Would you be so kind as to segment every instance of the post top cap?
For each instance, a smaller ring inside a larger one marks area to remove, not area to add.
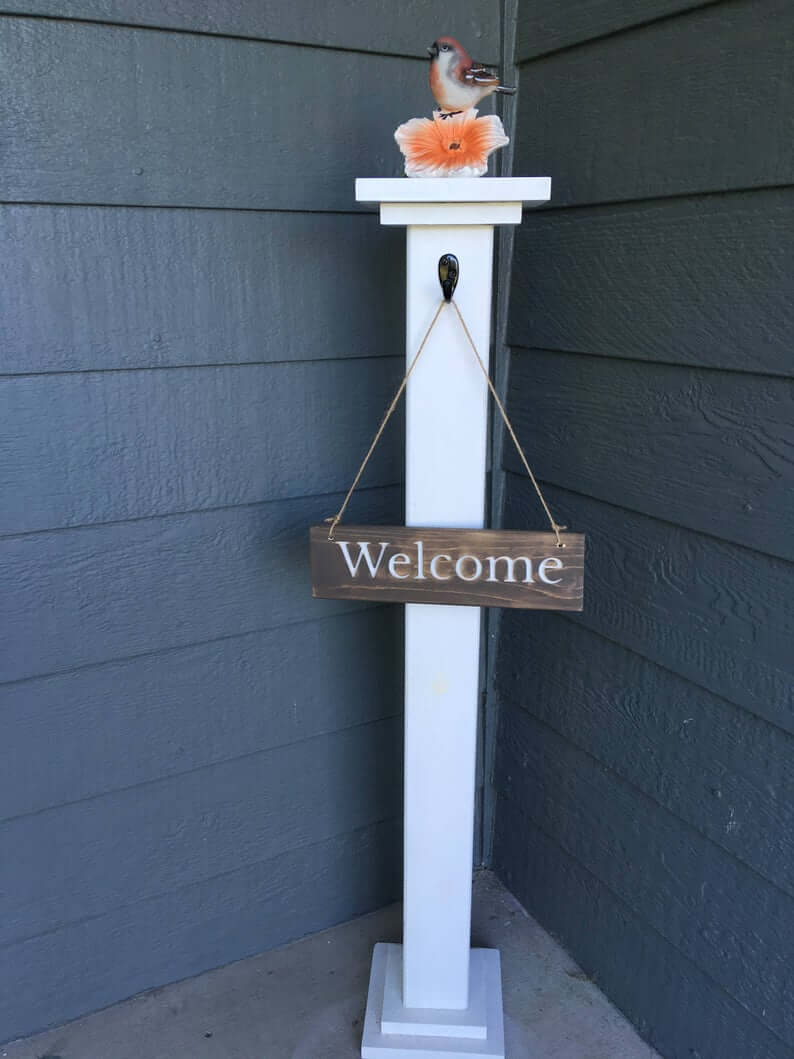
[[[539,205],[549,201],[551,193],[551,177],[449,177],[415,178],[398,177],[394,178],[357,178],[355,182],[355,196],[357,202],[390,203],[472,203],[521,202],[526,206]]]

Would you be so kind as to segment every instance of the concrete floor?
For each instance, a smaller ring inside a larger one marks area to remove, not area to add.
[[[354,1059],[358,1056],[372,947],[376,941],[400,941],[400,905],[395,905],[276,950],[141,995],[48,1032],[0,1047],[0,1059],[305,1059]],[[657,1056],[557,944],[526,913],[490,872],[479,872],[474,883],[473,944],[501,949],[505,1016],[507,1059],[652,1059]]]

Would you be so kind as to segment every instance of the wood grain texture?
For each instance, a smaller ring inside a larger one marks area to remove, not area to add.
[[[476,606],[492,606],[564,610],[582,610],[584,566],[584,537],[565,533],[562,548],[551,532],[508,532],[497,530],[441,529],[424,527],[340,525],[336,527],[333,541],[329,539],[329,525],[311,526],[310,536],[313,595],[320,598]]]
[[[534,213],[516,230],[508,338],[515,345],[792,376],[791,335],[794,330],[794,301],[791,297],[791,277],[794,272],[794,246],[782,233],[794,229],[794,189],[777,189],[725,195]]]
[[[248,956],[383,906],[398,898],[401,885],[401,829],[399,820],[383,820],[348,834],[340,835],[235,869],[117,909],[70,923],[26,941],[0,948],[0,979],[14,983],[16,988],[0,990],[0,1024],[4,1038],[26,1035],[145,990]]]
[[[546,481],[783,558],[794,559],[794,384],[791,380],[537,351],[512,354],[508,409],[537,476]],[[505,449],[505,465],[512,470],[520,470],[520,462],[509,447]]]
[[[794,182],[794,7],[786,0],[720,3],[528,63],[521,68],[520,95],[528,103],[519,106],[514,171],[554,174],[554,205],[580,204],[784,184]]]
[[[401,790],[402,721],[397,716],[236,759],[3,823],[0,827],[0,878],[4,895],[4,914],[0,930],[0,945],[6,945],[149,898],[395,817],[399,813]]]
[[[587,607],[577,621],[784,729],[794,733],[794,673],[790,647],[794,633],[794,565],[585,497],[549,487],[546,494],[556,518],[588,534]],[[529,482],[511,475],[507,485],[506,525],[522,524],[537,504]]]
[[[355,357],[400,354],[404,347],[404,232],[379,226],[376,216],[241,212],[235,211],[73,207],[0,206],[0,254],[5,264],[0,296],[0,342],[3,352],[0,374]],[[383,284],[384,261],[388,261],[389,283]]]
[[[500,700],[523,709],[790,895],[794,894],[794,737],[665,669],[575,623],[554,615],[536,616],[510,614],[502,619],[496,670]]]
[[[519,804],[533,821],[634,911],[790,1047],[794,1039],[794,1001],[789,988],[794,900],[727,853],[557,734],[522,711],[508,706],[502,713],[502,736],[496,764],[496,784],[501,793]]]
[[[402,374],[403,359],[397,358],[208,367],[182,370],[85,373],[0,378],[0,498],[0,533],[9,534],[334,492],[347,488]],[[398,419],[381,442],[361,482],[366,486],[394,484],[402,479],[402,434]]]
[[[432,106],[425,63],[411,59],[80,23],[18,18],[4,21],[0,44],[0,92],[14,120],[5,129],[0,175],[5,202],[28,202],[199,206],[294,210],[353,210],[355,177],[365,174],[401,176],[402,158],[391,133],[407,116],[428,113]]]
[[[203,0],[200,4],[187,0],[26,0],[25,13],[209,33],[312,45],[407,55],[427,59],[426,48],[440,33],[437,13],[422,0],[408,0],[398,6],[383,0],[349,0],[343,5],[333,3],[317,5],[308,0],[286,3],[276,0]],[[499,62],[499,6],[496,0],[451,0],[444,18],[479,61]]]
[[[632,26],[701,6],[708,0],[569,0],[563,5],[557,0],[534,0],[520,5],[516,39],[516,62],[521,63],[543,54],[626,29]]]
[[[747,1059],[788,1059],[791,1049],[658,932],[649,928],[647,922],[549,836],[543,833],[514,803],[501,799],[498,806],[495,857],[500,874],[526,907],[560,940],[598,987],[605,991],[636,1026],[644,1038],[664,1055],[680,1059],[737,1056]]]
[[[0,774],[0,817],[8,818],[90,798],[261,751],[270,750],[402,712],[402,615],[397,608],[382,607],[248,634],[0,686],[0,709],[6,746],[14,747]]]
[[[339,507],[340,494],[12,538],[0,542],[0,655],[4,660],[2,680],[9,681],[255,631],[357,609],[363,604],[313,600],[306,535],[308,527]],[[400,515],[401,490],[394,488],[369,490],[352,500],[353,517],[394,523]]]

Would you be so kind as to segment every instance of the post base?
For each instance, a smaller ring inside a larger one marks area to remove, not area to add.
[[[504,1059],[504,1042],[500,958],[498,949],[471,949],[470,978],[470,1006],[462,1010],[406,1008],[402,1005],[402,945],[379,943],[374,948],[361,1051],[362,1059],[470,1059],[474,1057]]]

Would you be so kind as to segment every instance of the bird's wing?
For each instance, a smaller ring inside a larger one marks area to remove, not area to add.
[[[483,85],[499,85],[499,78],[494,72],[483,66],[477,64],[473,64],[465,70],[463,75],[464,80],[472,84]]]

